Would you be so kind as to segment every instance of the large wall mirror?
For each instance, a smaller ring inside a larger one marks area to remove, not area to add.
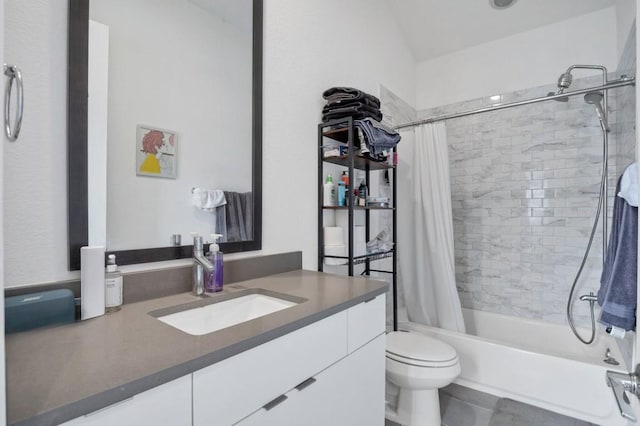
[[[69,269],[80,269],[80,247],[87,245],[105,245],[108,253],[116,253],[119,265],[185,258],[192,255],[192,232],[202,235],[207,243],[211,241],[210,233],[222,233],[221,251],[228,253],[261,249],[261,199],[262,0],[69,0],[68,171],[69,247]]]

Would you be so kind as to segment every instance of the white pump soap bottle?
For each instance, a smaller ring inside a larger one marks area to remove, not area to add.
[[[109,254],[108,257],[105,276],[105,304],[106,312],[112,312],[120,310],[123,302],[123,282],[122,273],[117,269],[116,258],[115,254]]]

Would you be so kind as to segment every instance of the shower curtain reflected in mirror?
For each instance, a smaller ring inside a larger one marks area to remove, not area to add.
[[[404,294],[404,299],[410,321],[461,332],[465,332],[460,300],[456,289],[453,227],[448,153],[445,122],[438,122],[420,125],[402,132],[403,143],[398,145],[399,159],[398,178],[399,198],[398,202],[399,282]]]

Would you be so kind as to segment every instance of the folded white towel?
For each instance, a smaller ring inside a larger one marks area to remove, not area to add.
[[[617,195],[625,200],[630,206],[638,207],[639,196],[638,179],[638,165],[636,161],[626,168],[620,182],[620,190]]]
[[[218,207],[226,204],[227,202],[223,190],[214,190],[198,188],[193,188],[192,192],[193,196],[192,201],[193,205],[205,211],[213,212]]]

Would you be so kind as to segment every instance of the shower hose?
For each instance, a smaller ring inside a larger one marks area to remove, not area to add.
[[[594,308],[595,300],[592,298],[587,299],[590,305],[591,329],[591,335],[589,339],[583,339],[578,332],[575,326],[572,315],[573,298],[578,281],[586,264],[596,231],[600,216],[602,212],[603,200],[606,195],[606,180],[608,177],[608,145],[607,141],[606,130],[601,122],[603,129],[603,140],[604,142],[602,175],[600,185],[600,191],[596,214],[586,249],[581,263],[572,285],[569,295],[567,303],[566,311],[569,324],[575,336],[584,344],[591,344],[595,338],[595,321]],[[608,215],[608,212],[603,213]],[[604,239],[602,244],[605,244]],[[607,236],[605,235],[603,239]]]

